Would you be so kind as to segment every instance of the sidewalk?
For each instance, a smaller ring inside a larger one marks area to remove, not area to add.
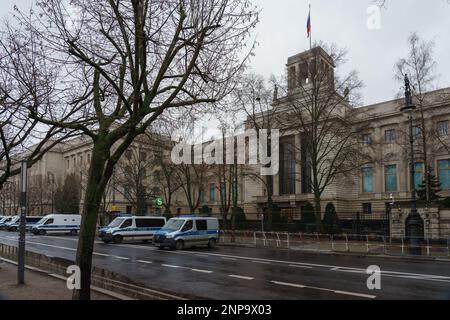
[[[0,299],[9,300],[72,300],[72,291],[68,290],[66,286],[66,282],[62,280],[48,276],[39,272],[26,269],[25,272],[25,285],[21,286],[17,285],[17,266],[0,260]],[[92,292],[92,300],[112,300],[111,296],[104,295],[96,292]]]

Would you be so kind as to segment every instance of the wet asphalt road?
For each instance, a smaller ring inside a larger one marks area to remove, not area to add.
[[[437,299],[450,300],[450,262],[440,261],[423,261],[406,259],[319,254],[288,250],[246,248],[236,247],[201,248],[178,251],[160,250],[149,244],[136,243],[106,244],[96,240],[94,258],[94,265],[125,275],[134,281],[150,288],[191,295],[209,299],[282,299],[286,300],[313,299]],[[77,237],[61,236],[41,236],[27,235],[27,250],[51,256],[74,260],[77,242]],[[367,277],[366,268],[374,264],[381,268],[381,290],[369,290],[366,285]],[[11,245],[17,245],[17,233],[0,232],[0,242]]]

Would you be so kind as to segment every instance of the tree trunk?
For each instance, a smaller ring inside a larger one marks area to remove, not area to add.
[[[321,199],[320,194],[316,193],[314,195],[314,212],[316,220],[316,232],[320,233],[322,232],[322,228],[321,209]]]
[[[91,273],[92,269],[92,258],[98,214],[101,205],[102,197],[106,188],[106,184],[101,184],[102,179],[105,179],[105,166],[109,156],[110,145],[104,141],[95,141],[92,154],[92,159],[89,177],[87,183],[83,207],[80,232],[76,257],[76,265],[79,266],[81,273],[81,286],[80,290],[75,290],[73,294],[73,299],[80,300],[90,300]],[[106,177],[109,181],[110,177]]]
[[[268,177],[267,175],[267,189],[268,209],[268,218],[267,229],[270,231],[272,229],[273,219],[273,198],[272,200],[273,192],[273,176],[269,175]]]

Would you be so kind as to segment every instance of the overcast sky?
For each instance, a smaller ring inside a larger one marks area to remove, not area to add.
[[[381,12],[381,30],[369,30],[367,26],[368,15],[366,10],[373,3],[369,0],[253,0],[262,10],[260,22],[255,32],[259,45],[256,49],[256,56],[252,58],[251,66],[254,72],[262,74],[267,77],[272,74],[279,76],[283,73],[287,58],[308,48],[308,41],[306,37],[306,23],[309,2],[312,6],[312,25],[313,39],[334,43],[349,50],[349,61],[345,67],[347,69],[357,69],[365,85],[363,92],[365,105],[393,99],[402,85],[393,80],[393,66],[400,57],[405,57],[407,52],[406,39],[411,32],[417,31],[422,38],[435,41],[435,59],[439,65],[437,71],[440,75],[436,87],[450,87],[450,4],[445,0],[387,0],[387,8]],[[13,4],[17,4],[20,8],[26,8],[33,0],[0,0],[0,16],[5,18],[12,9]]]

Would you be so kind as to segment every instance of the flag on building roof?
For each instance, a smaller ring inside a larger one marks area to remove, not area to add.
[[[311,35],[311,5],[309,5],[309,12],[307,22],[307,33],[308,39]]]

